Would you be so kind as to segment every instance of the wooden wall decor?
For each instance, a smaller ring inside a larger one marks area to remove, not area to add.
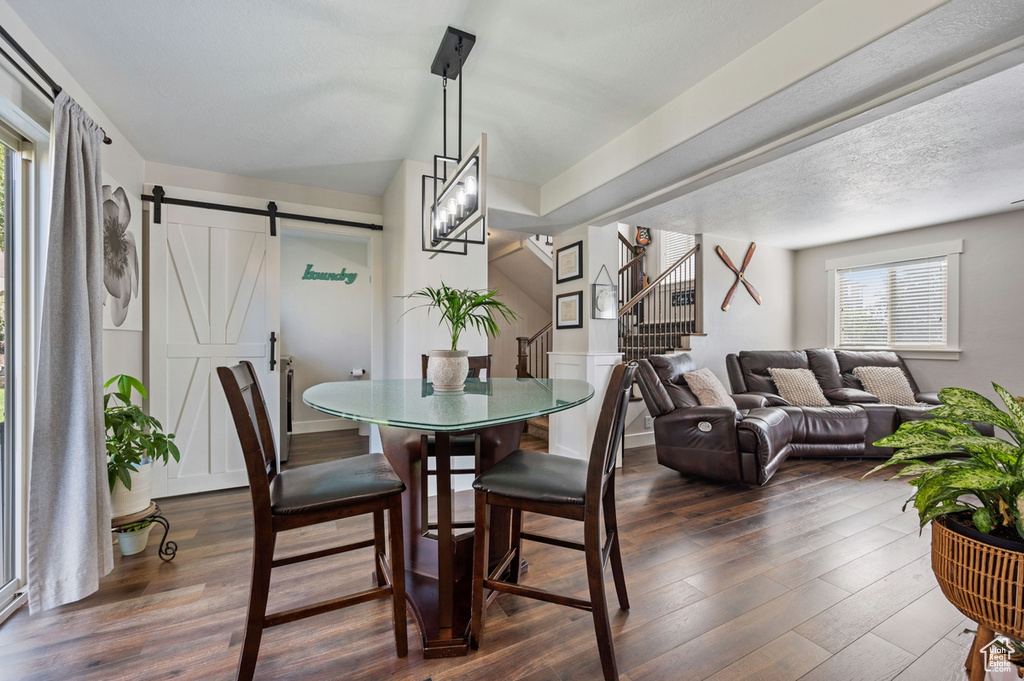
[[[760,295],[750,282],[745,279],[745,271],[749,264],[756,248],[756,243],[752,242],[749,247],[741,267],[738,270],[729,257],[724,251],[720,245],[716,247],[716,251],[725,264],[736,274],[736,280],[726,295],[721,308],[724,311],[728,311],[734,294],[741,281],[751,296],[758,305],[762,304],[762,299]]]

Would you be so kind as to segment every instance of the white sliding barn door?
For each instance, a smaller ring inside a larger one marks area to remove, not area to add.
[[[175,433],[182,460],[154,470],[154,496],[185,494],[247,485],[247,476],[235,428],[215,369],[249,359],[256,370],[276,434],[279,416],[279,388],[277,371],[270,368],[270,333],[279,334],[279,237],[270,237],[267,217],[163,204],[161,224],[150,224],[150,409],[167,430]]]

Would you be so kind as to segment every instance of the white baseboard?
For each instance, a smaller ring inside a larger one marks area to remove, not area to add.
[[[346,419],[333,418],[329,419],[306,421],[293,421],[292,426],[292,434],[302,434],[354,429],[358,428],[358,423]]]
[[[625,448],[629,449],[646,446],[655,445],[655,439],[653,431],[629,434],[625,434]]]

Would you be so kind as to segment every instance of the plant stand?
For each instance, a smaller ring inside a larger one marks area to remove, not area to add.
[[[159,548],[160,559],[166,562],[172,561],[176,554],[177,548],[176,542],[166,540],[169,532],[169,521],[163,516],[159,507],[155,502],[151,502],[148,508],[143,511],[129,515],[112,518],[111,523],[112,531],[128,525],[145,521],[149,521],[159,524],[165,529]]]

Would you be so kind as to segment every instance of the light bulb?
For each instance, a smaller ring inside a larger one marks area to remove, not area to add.
[[[438,212],[438,230],[441,235],[445,236],[447,232],[448,214],[447,210],[444,208],[440,208]]]
[[[457,191],[455,196],[458,209],[458,214],[460,218],[464,217],[467,213],[466,208],[466,193],[464,189],[460,187]]]
[[[475,177],[470,175],[465,178],[465,192],[467,196],[471,197],[476,195],[477,191],[477,181]]]
[[[459,208],[455,198],[451,197],[447,202],[447,207],[449,215],[449,219],[454,227],[456,220],[459,216]]]

